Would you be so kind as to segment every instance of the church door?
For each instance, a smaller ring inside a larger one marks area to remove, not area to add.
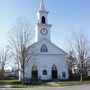
[[[34,65],[32,68],[31,75],[32,79],[38,79],[38,73],[37,66]]]
[[[52,79],[57,79],[57,69],[55,65],[53,65],[51,73],[52,73]]]
[[[52,79],[57,79],[57,70],[52,70]]]
[[[38,77],[38,71],[36,70],[32,70],[32,79],[37,79]]]

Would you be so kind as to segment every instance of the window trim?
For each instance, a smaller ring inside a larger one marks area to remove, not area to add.
[[[44,43],[41,47],[41,50],[39,51],[44,52],[48,52],[48,49],[46,45]]]
[[[43,17],[41,18],[42,24],[45,24],[46,22],[45,16],[41,16]]]
[[[62,78],[65,79],[66,77],[66,72],[62,72]]]
[[[43,75],[47,75],[47,70],[45,68],[43,71]]]

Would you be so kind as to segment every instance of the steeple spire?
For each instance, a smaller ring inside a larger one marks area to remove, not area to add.
[[[40,11],[46,11],[45,8],[44,1],[42,0],[40,6]]]

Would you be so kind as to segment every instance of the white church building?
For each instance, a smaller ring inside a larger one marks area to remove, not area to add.
[[[54,80],[52,79],[63,80],[68,79],[68,68],[67,59],[66,54],[67,56],[66,52],[61,49],[51,42],[51,35],[50,37],[51,27],[52,25],[48,23],[48,13],[50,12],[46,11],[43,0],[42,0],[39,11],[37,13],[37,22],[35,27],[35,31],[36,35],[35,34],[36,40],[35,38],[36,42],[32,45],[31,45],[29,49],[32,50],[33,54],[32,58],[31,59],[33,60],[30,60],[25,68],[25,77],[28,78],[33,79],[48,80]]]

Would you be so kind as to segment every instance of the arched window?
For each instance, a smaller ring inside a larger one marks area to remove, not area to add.
[[[43,15],[42,19],[42,23],[45,24],[45,17]]]
[[[47,75],[47,71],[45,70],[43,70],[43,75]]]
[[[56,65],[53,65],[52,68],[52,70],[57,70],[57,69]]]
[[[33,65],[32,70],[33,71],[37,70],[37,66],[35,65]]]
[[[48,52],[48,49],[46,45],[44,43],[41,48],[41,52]]]

